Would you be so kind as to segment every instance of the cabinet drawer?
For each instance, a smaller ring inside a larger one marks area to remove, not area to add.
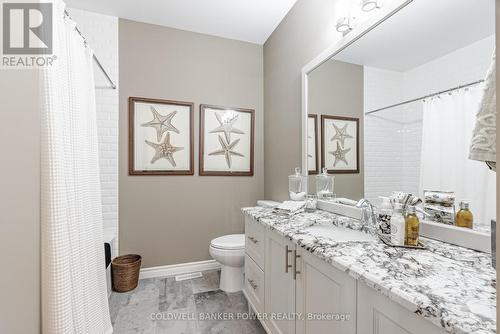
[[[245,257],[245,284],[244,288],[246,297],[253,307],[255,312],[264,313],[264,273],[250,257],[247,254]]]
[[[245,248],[246,254],[252,258],[258,266],[262,269],[264,268],[264,262],[265,240],[265,228],[258,223],[247,217],[245,220],[245,234],[246,238],[245,243]]]

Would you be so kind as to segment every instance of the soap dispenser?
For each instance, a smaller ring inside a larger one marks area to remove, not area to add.
[[[380,208],[377,210],[379,227],[381,233],[389,235],[391,230],[390,229],[390,223],[392,215],[393,209],[391,202],[391,199],[388,197],[378,197],[383,200],[382,201]]]
[[[396,203],[394,209],[390,222],[391,238],[391,244],[395,246],[405,246],[405,233],[406,235],[405,226],[405,219],[403,215],[403,208],[400,203]]]
[[[330,199],[333,197],[334,189],[334,177],[329,175],[327,171],[327,168],[323,168],[322,173],[316,176],[316,186],[317,198],[320,199],[326,199],[326,198]]]
[[[302,177],[300,168],[296,167],[295,170],[295,174],[289,176],[289,195],[291,200],[296,201],[302,201],[306,199],[305,185],[305,181],[303,175]]]
[[[418,246],[419,238],[419,230],[420,222],[418,217],[416,214],[416,210],[415,206],[408,206],[407,213],[405,217],[405,245],[410,246]]]
[[[469,203],[464,201],[460,202],[460,210],[457,212],[455,220],[455,225],[459,227],[467,228],[472,229],[473,227],[473,215],[469,208]]]

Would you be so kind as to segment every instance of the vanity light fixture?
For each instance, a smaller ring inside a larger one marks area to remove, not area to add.
[[[362,0],[362,9],[364,12],[368,12],[374,10],[374,9],[378,9],[382,7],[381,1],[379,0]]]
[[[351,18],[347,17],[341,17],[337,22],[336,26],[336,30],[341,33],[345,34],[349,32],[353,29],[351,21]]]

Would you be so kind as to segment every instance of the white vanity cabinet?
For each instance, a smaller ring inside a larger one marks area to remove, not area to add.
[[[264,325],[269,334],[313,334],[327,333],[354,334],[356,326],[355,316],[356,310],[356,284],[355,280],[309,253],[277,233],[267,229],[258,223],[246,218],[245,230],[246,236],[245,277],[245,284],[244,293],[250,305],[255,312],[265,313]],[[348,315],[349,319],[345,321],[339,321],[334,315]],[[293,318],[300,313],[304,318],[298,319]],[[316,316],[311,318],[308,314]]]
[[[356,334],[356,281],[347,274],[337,269],[305,250],[301,249],[296,252],[300,257],[297,261],[296,271],[299,271],[296,275],[296,312],[305,316],[296,322],[296,334],[336,333],[341,334]]]
[[[357,289],[357,313],[358,323],[357,334],[419,334],[423,333],[428,334],[446,334],[445,330],[412,313],[371,288],[362,283],[358,282]]]
[[[265,311],[265,282],[264,271],[265,228],[261,225],[252,221],[248,216],[245,220],[245,272],[244,293],[251,307],[255,312],[264,313]]]
[[[277,233],[270,231],[266,231],[265,256],[265,311],[268,317],[265,322],[271,334],[290,334],[295,333],[295,320],[283,319],[283,317],[295,313],[295,282],[293,274],[293,257],[295,250],[295,245]]]
[[[297,246],[288,239],[246,217],[245,289],[244,293],[252,309],[256,312],[267,315],[262,322],[268,334],[419,334],[444,334],[445,330],[416,315],[369,287],[302,248]],[[301,318],[294,318],[297,314],[301,314]]]

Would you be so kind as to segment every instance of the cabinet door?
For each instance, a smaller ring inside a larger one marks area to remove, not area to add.
[[[272,231],[266,231],[265,264],[265,311],[268,317],[265,322],[267,326],[272,334],[295,334],[295,320],[284,319],[281,317],[295,313],[295,282],[293,279],[292,257],[295,246],[283,237]]]
[[[299,250],[297,254],[300,257],[296,260],[298,273],[296,275],[296,312],[301,314],[300,320],[296,322],[296,334],[356,334],[356,281],[345,273],[339,270],[304,250]]]
[[[419,334],[423,333],[428,334],[444,334],[445,330],[425,319],[416,315],[362,283],[358,283],[358,290],[357,306],[358,314],[358,334]]]

